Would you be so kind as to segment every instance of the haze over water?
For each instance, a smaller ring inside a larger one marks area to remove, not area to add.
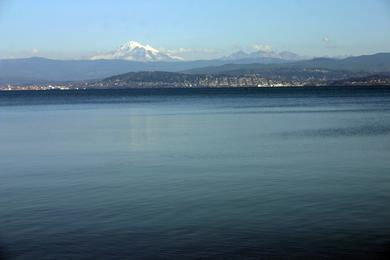
[[[14,259],[117,259],[123,257],[131,259],[173,259],[194,258],[225,259],[281,257],[299,258],[304,257],[326,258],[349,257],[364,259],[384,258],[389,252],[390,240],[390,88],[352,89],[308,89],[159,90],[16,92],[0,92],[0,255]]]

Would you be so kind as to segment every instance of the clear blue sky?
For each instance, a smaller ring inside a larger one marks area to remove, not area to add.
[[[380,52],[390,52],[390,0],[233,0],[140,0],[134,1],[102,0],[0,0],[0,56],[39,56],[80,57],[94,52],[109,51],[130,40],[134,40],[160,48],[168,49],[191,48],[200,56],[219,55],[239,49],[249,50],[254,44],[266,44],[277,50],[287,50],[296,52],[302,55],[316,56],[353,54],[352,55]]]

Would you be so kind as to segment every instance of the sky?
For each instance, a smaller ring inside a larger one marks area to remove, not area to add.
[[[36,56],[65,59],[74,59],[87,58],[94,54],[113,50],[128,41],[132,40],[177,54],[187,59],[210,58],[220,57],[239,50],[252,51],[256,49],[271,49],[277,51],[291,51],[304,56],[316,57],[370,54],[380,52],[390,52],[390,0],[166,0],[5,0],[0,0],[0,58],[14,58]]]

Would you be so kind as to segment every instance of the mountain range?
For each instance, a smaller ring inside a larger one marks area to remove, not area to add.
[[[327,58],[306,59],[290,52],[275,52],[271,50],[260,50],[250,53],[240,51],[218,59],[190,61],[185,61],[178,57],[154,48],[149,45],[143,45],[137,42],[132,41],[123,45],[114,51],[95,55],[86,60],[58,60],[35,57],[22,59],[6,59],[0,60],[0,84],[28,84],[71,81],[85,81],[96,80],[116,75],[130,72],[151,71],[181,72],[188,74],[217,74],[232,75],[255,74],[273,78],[282,77],[306,78],[317,75],[337,80],[347,76],[367,76],[374,73],[390,72],[390,53],[382,53],[344,58],[345,59]]]
[[[305,58],[301,56],[292,52],[284,51],[280,52],[276,52],[271,50],[260,50],[253,52],[246,52],[241,50],[236,52],[222,58],[223,60],[230,61],[246,61],[250,62],[263,61],[260,63],[286,63],[291,61],[295,61],[302,60]]]
[[[299,61],[280,64],[264,64],[260,63],[238,64],[231,63],[222,65],[204,67],[202,68],[197,68],[185,71],[186,73],[199,74],[234,74],[257,73],[268,70],[297,69],[316,69],[339,70],[355,72],[367,72],[371,73],[386,72],[390,72],[390,53],[378,53],[371,55],[366,55],[344,58],[345,59],[323,58],[317,58]]]
[[[167,51],[160,50],[147,44],[145,45],[135,41],[129,41],[113,51],[97,54],[89,58],[92,60],[122,60],[144,62],[154,62],[163,61],[167,62],[176,61],[183,61],[184,59],[176,55],[173,55]],[[266,63],[284,63],[290,61],[295,61],[304,59],[304,58],[292,52],[285,51],[279,52],[273,51],[271,47],[267,46],[266,48],[252,52],[246,52],[241,50],[224,57],[220,58],[221,60],[239,62],[248,61]]]

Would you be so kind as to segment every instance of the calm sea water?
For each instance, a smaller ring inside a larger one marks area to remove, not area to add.
[[[0,258],[11,259],[193,259],[335,258],[375,259],[388,257],[390,245],[390,88],[310,89],[159,90],[15,92],[0,92]]]

